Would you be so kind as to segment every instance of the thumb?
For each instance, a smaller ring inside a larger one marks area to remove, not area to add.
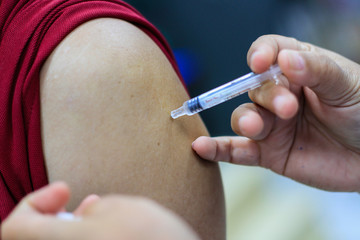
[[[319,49],[308,51],[282,50],[279,54],[278,59],[279,64],[284,73],[288,78],[290,82],[300,86],[304,86],[308,87],[315,92],[317,96],[329,105],[342,104],[342,102],[336,102],[344,99],[344,93],[349,92],[349,89],[353,89],[355,85],[344,71],[331,56],[336,54],[326,50]]]
[[[95,203],[99,201],[100,199],[101,198],[97,195],[93,194],[88,196],[80,203],[80,204],[77,208],[73,213],[75,215],[79,216],[83,215],[84,212],[91,206]]]
[[[18,209],[15,210],[15,212],[23,213],[25,211],[30,211],[30,208],[33,212],[54,214],[60,211],[65,206],[69,199],[70,195],[70,191],[68,187],[65,183],[61,182],[58,182],[51,184],[40,189],[26,197],[19,205]]]

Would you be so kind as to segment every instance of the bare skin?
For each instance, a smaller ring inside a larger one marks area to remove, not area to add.
[[[43,145],[48,175],[50,182],[61,180],[68,184],[73,194],[67,209],[72,210],[89,194],[101,195],[115,193],[146,196],[154,200],[177,213],[187,221],[203,239],[225,239],[225,224],[223,192],[220,173],[217,164],[202,161],[191,149],[191,142],[201,135],[209,135],[200,117],[186,118],[174,121],[170,117],[170,111],[178,107],[188,96],[178,77],[165,56],[155,43],[139,29],[124,21],[113,19],[97,19],[84,24],[71,33],[56,49],[46,62],[41,72],[41,104]]]
[[[213,161],[224,161],[240,164],[261,166],[305,184],[330,191],[360,191],[360,130],[359,125],[360,117],[360,65],[335,53],[295,39],[274,35],[262,36],[253,43],[248,53],[248,63],[252,70],[259,73],[269,68],[271,64],[278,63],[284,74],[280,85],[268,84],[251,92],[249,96],[255,102],[241,105],[233,112],[231,125],[234,130],[240,137],[222,137],[216,138],[200,137],[193,144],[194,150],[205,159]]]
[[[75,211],[77,217],[76,221],[63,220],[56,217],[56,213],[62,210],[69,199],[70,194],[69,189],[65,183],[57,182],[41,189],[23,199],[12,213],[1,226],[1,239],[6,240],[12,240],[35,239],[39,240],[58,239],[64,240],[68,239],[107,240],[119,239],[144,240],[164,240],[168,239],[179,240],[185,239],[192,240],[199,240],[195,233],[184,221],[167,209],[164,208],[150,200],[138,197],[120,196],[109,196],[102,199],[86,198]]]

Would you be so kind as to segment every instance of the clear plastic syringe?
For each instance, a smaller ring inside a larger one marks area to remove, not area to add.
[[[282,73],[280,67],[277,65],[273,65],[267,71],[260,74],[256,74],[252,72],[248,74],[227,83],[207,92],[202,94],[187,101],[179,108],[171,112],[171,117],[175,119],[181,116],[186,115],[190,116],[229,100],[246,92],[254,89],[261,86],[264,81],[273,79],[277,81],[278,80],[277,76]]]

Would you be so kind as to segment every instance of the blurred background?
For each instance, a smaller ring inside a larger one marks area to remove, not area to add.
[[[195,96],[249,72],[246,60],[247,51],[253,41],[260,36],[266,34],[279,34],[297,38],[337,52],[355,61],[360,63],[360,0],[354,0],[194,0],[190,1],[178,0],[125,0],[136,8],[156,26],[165,35],[175,54],[191,96]],[[360,195],[356,193],[331,193],[311,188],[274,174],[267,170],[251,167],[221,165],[227,205],[228,240],[311,240],[360,240]],[[212,136],[233,135],[230,126],[231,113],[238,105],[249,100],[245,95],[200,113]]]

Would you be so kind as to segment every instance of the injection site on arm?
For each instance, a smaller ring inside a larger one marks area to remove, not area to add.
[[[265,72],[260,74],[256,74],[252,72],[245,75],[227,83],[193,98],[187,101],[179,108],[171,112],[171,117],[174,119],[186,115],[190,116],[229,100],[242,94],[259,87],[267,80],[274,80],[278,83],[278,75],[282,74],[280,67],[277,65],[273,65]]]

